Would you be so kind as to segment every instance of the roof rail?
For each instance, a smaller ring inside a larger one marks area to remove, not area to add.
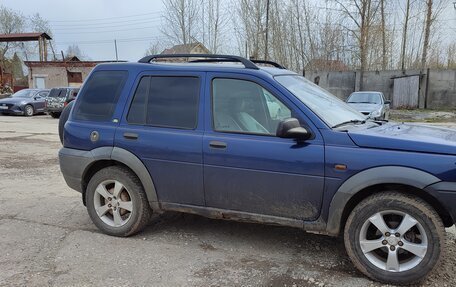
[[[259,68],[251,61],[242,57],[238,56],[228,55],[206,54],[161,54],[159,55],[152,55],[144,57],[137,62],[142,63],[149,63],[153,60],[157,59],[170,58],[209,58],[213,62],[239,62],[243,64],[245,68],[258,70]],[[199,59],[192,62],[204,62],[203,59]],[[207,59],[205,62],[210,62]]]
[[[287,68],[275,62],[266,60],[257,60],[251,59],[249,60],[253,62],[253,63],[264,64],[268,64],[280,69],[285,69]]]
[[[202,63],[221,62],[233,62],[233,61],[229,59],[225,59],[219,58],[221,59],[198,59],[190,61],[192,63]],[[285,67],[277,63],[272,61],[260,60],[255,60],[251,59],[248,61],[250,61],[256,64],[256,63],[261,64],[268,64],[280,69],[286,69]]]

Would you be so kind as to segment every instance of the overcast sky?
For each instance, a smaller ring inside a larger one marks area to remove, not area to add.
[[[119,60],[136,61],[143,56],[150,43],[156,40],[162,40],[163,36],[160,31],[161,16],[164,8],[161,0],[28,0],[0,0],[0,4],[20,12],[27,16],[37,13],[50,22],[56,44],[56,52],[65,51],[70,44],[77,44],[85,55],[92,60],[111,60],[115,59],[114,39],[117,39]],[[444,10],[441,16],[440,29],[444,29],[442,42],[453,42],[456,37],[456,10],[452,5],[456,0],[448,0],[448,5]]]
[[[57,47],[57,52],[65,51],[70,44],[77,44],[84,53],[93,60],[110,60],[115,59],[114,39],[117,39],[118,53],[120,60],[136,61],[143,56],[151,41],[161,36],[160,29],[161,13],[163,9],[162,0],[75,0],[71,1],[63,0],[0,0],[1,4],[9,8],[19,11],[25,15],[39,14],[50,22]]]

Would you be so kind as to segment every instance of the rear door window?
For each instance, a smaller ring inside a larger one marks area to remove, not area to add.
[[[64,89],[52,89],[49,94],[49,97],[55,98],[58,97],[65,97],[66,95],[66,90]]]
[[[199,94],[200,88],[200,81],[198,77],[182,76],[146,76],[141,79],[136,90],[127,118],[128,123],[161,127],[165,127],[185,129],[193,129],[197,126]]]
[[[107,121],[111,119],[113,114],[119,97],[128,75],[127,71],[99,71],[93,73],[84,86],[84,88],[81,92],[81,96],[74,112],[74,118],[79,120],[102,121]]]

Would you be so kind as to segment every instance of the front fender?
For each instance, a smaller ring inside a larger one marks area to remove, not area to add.
[[[398,184],[407,185],[422,189],[441,180],[431,174],[427,173],[423,171],[407,167],[395,166],[383,166],[364,170],[354,175],[345,181],[339,188],[333,197],[330,204],[328,219],[326,230],[328,234],[337,235],[340,231],[343,212],[345,207],[349,201],[355,194],[368,187],[380,184]]]

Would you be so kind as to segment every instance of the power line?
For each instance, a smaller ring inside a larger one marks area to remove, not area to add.
[[[92,19],[87,19],[69,20],[50,20],[49,22],[63,23],[78,22],[84,22],[99,21],[117,19],[130,18],[135,17],[148,15],[159,14],[163,13],[163,11],[155,11],[157,12],[152,12],[148,13],[131,15],[125,16],[121,16],[104,18]]]
[[[146,29],[157,28],[157,26],[149,26],[145,27],[137,27],[126,29],[111,30],[101,31],[80,31],[76,32],[72,31],[68,32],[65,32],[65,34],[81,34],[98,33],[105,33],[114,32],[129,31],[141,29]]]
[[[106,39],[104,40],[83,41],[72,41],[56,42],[57,45],[76,44],[80,45],[79,44],[83,45],[88,44],[112,44],[113,39]],[[127,38],[116,38],[117,42],[120,43],[128,42],[147,41],[165,39],[167,38],[164,36],[154,36],[152,37],[147,37]]]
[[[75,30],[94,29],[103,29],[108,28],[119,27],[132,26],[142,24],[156,23],[158,22],[156,21],[161,19],[156,19],[156,20],[152,20],[140,22],[133,23],[127,24],[114,25],[102,26],[94,26],[94,25],[86,27],[76,27],[60,28],[60,27],[52,29],[52,31],[68,31]]]
[[[52,24],[53,27],[61,28],[68,27],[88,27],[96,25],[106,25],[124,23],[132,23],[136,22],[145,21],[159,20],[163,17],[161,16],[156,16],[152,17],[148,17],[143,19],[142,18],[134,19],[119,21],[112,21],[100,23],[88,23],[76,24],[78,23],[72,24]]]

